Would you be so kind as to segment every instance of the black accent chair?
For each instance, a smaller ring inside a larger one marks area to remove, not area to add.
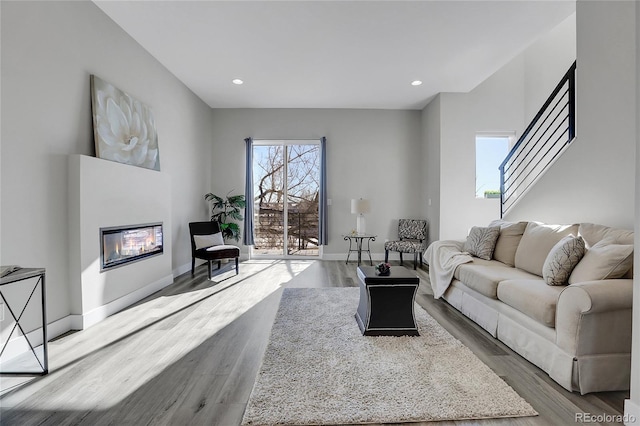
[[[212,275],[212,261],[217,260],[219,270],[221,267],[221,259],[235,259],[235,264],[236,274],[239,274],[239,259],[240,251],[239,247],[231,245],[214,245],[200,248],[196,248],[194,235],[212,235],[220,232],[220,228],[218,222],[214,221],[207,221],[203,222],[193,222],[189,223],[192,253],[192,264],[191,273],[194,274],[195,268],[195,258],[207,260],[208,270],[208,278],[211,279]]]

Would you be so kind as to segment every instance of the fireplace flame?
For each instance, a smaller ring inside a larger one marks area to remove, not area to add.
[[[162,240],[162,224],[153,224],[151,225],[145,225],[138,228],[128,228],[124,227],[122,230],[115,228],[102,231],[102,249],[101,256],[103,259],[103,263],[101,271],[105,269],[138,260],[141,258],[163,253]]]

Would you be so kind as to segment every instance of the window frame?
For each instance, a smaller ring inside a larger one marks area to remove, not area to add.
[[[492,138],[499,139],[499,138],[508,139],[508,148],[505,157],[514,147],[517,141],[517,135],[515,131],[479,131],[475,133],[474,142],[474,199],[481,199],[490,200],[493,198],[487,198],[483,195],[478,197],[478,190],[477,186],[478,182],[478,139],[481,138],[488,139]],[[500,164],[505,158],[501,158],[498,164]],[[497,171],[499,177],[499,168]]]
[[[316,139],[252,139],[253,146],[283,146],[284,175],[288,174],[288,151],[287,147],[291,145],[316,145],[321,146],[321,138]],[[263,259],[275,259],[316,260],[323,258],[323,251],[324,245],[320,244],[318,247],[318,255],[292,255],[284,253],[277,255],[257,253],[254,245],[249,246],[249,254],[250,258]],[[284,209],[283,220],[286,223],[288,219],[288,209]],[[285,201],[288,197],[288,187],[283,188]],[[287,231],[285,226],[283,238],[286,240],[288,236]]]

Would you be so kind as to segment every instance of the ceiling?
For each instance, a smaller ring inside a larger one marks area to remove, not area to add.
[[[468,92],[575,11],[575,2],[562,0],[532,1],[275,1],[93,1],[143,47],[212,108],[325,108],[422,109],[438,92]],[[236,77],[245,81],[241,86],[231,83]],[[422,80],[422,86],[411,86],[413,80]]]

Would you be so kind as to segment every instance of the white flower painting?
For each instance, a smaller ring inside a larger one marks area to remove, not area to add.
[[[156,170],[160,170],[158,144],[155,124],[151,109],[146,105],[110,84],[93,75],[91,75],[91,84],[94,134],[96,151],[96,157],[109,160]]]

